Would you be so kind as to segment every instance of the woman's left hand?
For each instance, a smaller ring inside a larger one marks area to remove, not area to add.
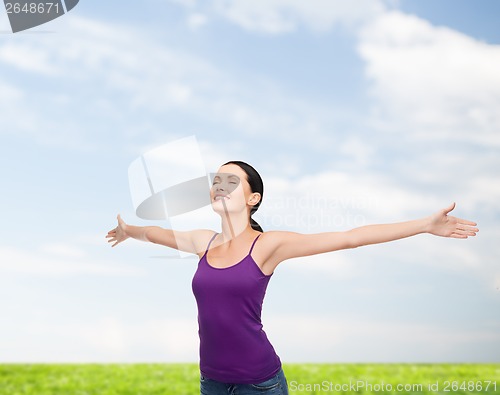
[[[479,229],[475,226],[478,225],[474,222],[447,215],[455,208],[455,203],[452,203],[449,207],[443,209],[429,217],[428,232],[434,235],[445,237],[460,238],[464,239],[470,236],[475,236]]]

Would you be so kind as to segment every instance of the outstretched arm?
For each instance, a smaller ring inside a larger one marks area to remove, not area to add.
[[[165,229],[158,226],[137,226],[126,224],[118,213],[117,218],[118,223],[117,227],[109,231],[105,237],[108,238],[108,243],[115,243],[111,245],[113,247],[129,238],[133,238],[142,241],[150,242],[167,246],[181,251],[193,253],[198,253],[201,247],[198,245],[200,239],[204,240],[214,232],[207,230],[179,231],[175,231],[171,229]]]
[[[478,229],[474,222],[447,215],[455,208],[455,202],[448,207],[428,217],[420,219],[397,223],[386,224],[368,225],[356,228],[343,232],[328,232],[316,234],[303,234],[291,232],[273,232],[273,238],[275,242],[275,258],[279,261],[295,257],[305,256],[339,250],[392,241],[416,235],[422,233],[428,233],[439,236],[465,239],[471,236],[475,236]]]
[[[375,244],[396,240],[416,235],[422,233],[428,233],[439,236],[457,238],[467,238],[470,236],[475,236],[478,231],[474,222],[447,215],[455,208],[455,202],[448,207],[426,218],[398,223],[375,225],[369,225],[354,229],[348,232],[351,239],[355,247],[364,245]]]

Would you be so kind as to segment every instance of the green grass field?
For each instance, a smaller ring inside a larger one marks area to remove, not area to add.
[[[290,394],[435,394],[500,394],[500,364],[282,364],[287,377]],[[161,395],[199,395],[199,373],[198,364],[0,364],[0,395]]]

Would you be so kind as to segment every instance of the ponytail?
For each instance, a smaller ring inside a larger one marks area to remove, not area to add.
[[[253,229],[263,233],[264,232],[260,225],[251,217],[250,218],[250,224],[252,228]]]

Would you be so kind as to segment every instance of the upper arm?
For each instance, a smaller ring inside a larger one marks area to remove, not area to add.
[[[273,231],[265,233],[272,233],[271,242],[273,250],[274,260],[278,262],[288,259],[298,257],[314,255],[333,251],[351,248],[355,247],[351,238],[349,232],[327,232],[312,234],[306,234],[284,231]]]
[[[179,231],[170,229],[166,229],[156,226],[154,226],[146,231],[146,237],[151,243],[159,244],[185,252],[196,254],[198,254],[205,251],[208,242],[215,232],[207,229],[201,229],[186,231]]]

